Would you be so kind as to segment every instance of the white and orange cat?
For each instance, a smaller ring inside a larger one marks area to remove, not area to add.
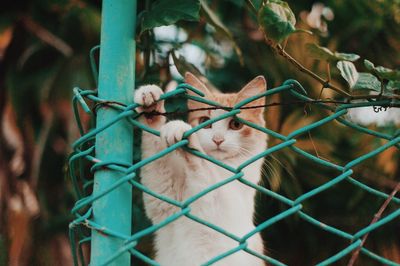
[[[179,149],[143,167],[141,171],[142,183],[151,190],[175,200],[182,202],[216,183],[231,177],[232,173],[204,159],[195,156],[179,148]],[[216,231],[185,216],[183,216],[156,231],[155,240],[156,261],[163,266],[200,266],[216,256],[237,247],[240,243]],[[196,132],[188,137],[188,146],[215,158],[235,168],[252,157],[264,151],[267,146],[267,138],[265,134],[245,125],[230,117],[216,122]],[[217,226],[241,238],[255,228],[253,223],[255,190],[236,180],[206,194],[190,205],[190,214]],[[227,112],[221,109],[189,112],[188,123],[178,120],[167,122],[165,116],[140,116],[141,122],[161,132],[160,137],[144,132],[142,138],[142,157],[147,158],[182,140],[184,132],[201,123]],[[210,92],[204,84],[191,73],[186,73],[185,82],[205,93],[205,98],[230,107],[247,98],[266,91],[266,81],[261,75],[249,82],[239,93],[227,94]],[[138,112],[165,111],[163,101],[155,103],[164,92],[156,85],[145,85],[135,91],[134,101],[143,106],[137,109]],[[181,210],[177,207],[144,193],[144,206],[147,215],[155,225]],[[215,263],[214,265],[239,266],[258,266],[265,265],[262,260],[244,251],[239,251]],[[243,178],[256,184],[260,181],[262,158],[243,169]],[[262,107],[253,109],[243,109],[238,116],[261,126],[265,125]],[[263,244],[260,234],[256,233],[247,240],[248,248],[263,255]],[[210,107],[204,104],[189,100],[187,105],[190,109]],[[247,105],[263,105],[266,99],[262,98]]]

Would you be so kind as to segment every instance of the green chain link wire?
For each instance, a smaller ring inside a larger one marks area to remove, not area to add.
[[[238,242],[237,247],[215,257],[202,265],[210,265],[236,252],[242,250],[268,262],[272,265],[286,265],[276,259],[249,249],[246,241],[253,235],[290,216],[295,215],[320,229],[347,240],[351,243],[339,252],[319,263],[318,265],[330,265],[361,246],[363,236],[400,216],[400,208],[374,223],[365,227],[353,234],[344,231],[321,222],[302,211],[302,203],[341,182],[347,182],[371,194],[383,199],[388,199],[389,195],[366,185],[352,177],[353,167],[391,147],[400,148],[400,134],[388,135],[355,124],[346,120],[342,117],[352,108],[370,106],[390,106],[394,100],[342,104],[335,108],[323,103],[316,103],[319,107],[332,112],[332,114],[318,121],[296,130],[286,136],[242,119],[236,118],[241,122],[281,141],[281,143],[271,147],[243,163],[239,167],[234,168],[203,153],[186,147],[190,135],[206,126],[219,120],[234,116],[240,112],[241,107],[259,98],[279,93],[288,93],[293,97],[299,100],[309,101],[305,90],[300,83],[294,80],[287,80],[283,85],[244,100],[222,115],[200,124],[185,133],[183,140],[150,157],[144,159],[132,165],[115,161],[101,161],[94,156],[94,139],[98,133],[104,130],[120,120],[125,119],[134,127],[158,136],[160,132],[140,123],[135,119],[138,115],[135,110],[138,104],[132,104],[126,107],[114,104],[98,97],[96,91],[74,88],[73,107],[77,123],[81,136],[73,145],[73,152],[69,159],[69,165],[72,182],[78,199],[71,212],[76,218],[70,223],[69,230],[72,251],[75,265],[84,264],[82,245],[91,241],[90,229],[99,230],[102,234],[124,240],[124,244],[119,251],[105,261],[102,265],[107,265],[127,251],[150,265],[160,265],[155,261],[140,252],[135,248],[140,239],[155,232],[164,226],[184,216],[216,231]],[[241,238],[192,214],[190,205],[194,202],[208,193],[235,180],[287,205],[288,209],[259,224],[256,228]],[[179,148],[183,148],[188,152],[211,162],[231,172],[232,176],[211,186],[194,196],[180,202],[157,193],[140,184],[137,172],[140,168]],[[243,179],[243,169],[257,160],[283,149],[289,149],[302,156],[312,161],[337,172],[336,177],[293,200],[266,188]],[[132,235],[127,235],[108,229],[97,223],[92,216],[92,203],[127,182],[132,185],[134,189],[146,193],[177,207],[181,210],[159,223],[151,226]],[[315,156],[295,146],[297,137],[334,120],[359,132],[373,136],[387,141],[384,145],[341,166]],[[100,106],[105,104],[119,111],[118,115],[107,124],[85,132],[79,113],[79,106],[94,120],[96,114],[89,107],[88,102]],[[90,192],[94,181],[84,177],[89,164],[91,173],[100,168],[105,168],[122,173],[122,177],[106,190],[94,195]],[[203,94],[195,88],[187,84],[181,84],[175,90],[162,95],[160,102],[178,95],[214,106],[219,106],[219,104],[202,98]],[[363,246],[361,252],[375,261],[388,265],[400,265],[372,252]],[[93,54],[99,47],[95,47],[91,51],[92,71],[97,78],[97,72],[94,63]],[[196,93],[200,96],[191,96],[187,94],[187,89]],[[400,198],[393,197],[392,202],[400,205]]]

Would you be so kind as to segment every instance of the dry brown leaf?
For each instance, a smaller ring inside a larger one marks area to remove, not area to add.
[[[382,152],[382,153],[376,156],[376,163],[378,167],[376,168],[380,169],[385,173],[393,175],[395,172],[397,168],[398,163],[395,159],[395,157],[398,151],[396,147],[392,147]]]
[[[25,210],[23,200],[21,196],[16,194],[9,198],[8,203],[7,223],[8,225],[8,237],[10,242],[9,247],[9,266],[17,266],[26,265],[26,256],[25,251],[29,245],[29,241],[28,236],[30,236],[30,215]]]
[[[30,255],[25,252],[29,249],[31,232],[31,226],[30,226],[32,219],[38,215],[40,211],[39,203],[35,194],[29,184],[24,180],[17,180],[16,187],[16,193],[9,198],[8,197],[7,203],[8,207],[7,212],[8,237],[10,242],[9,247],[9,265],[13,265],[18,266],[23,265],[27,265],[27,260]]]
[[[14,176],[20,176],[24,172],[26,165],[24,159],[24,143],[23,139],[22,134],[19,128],[17,127],[16,116],[15,112],[10,102],[11,101],[6,101],[6,105],[3,113],[1,126],[2,134],[8,146],[12,149],[13,153],[12,158],[10,162],[10,168]]]
[[[397,263],[400,263],[400,248],[399,244],[395,243],[391,243],[391,245],[385,245],[382,249],[382,256],[391,260]]]
[[[10,43],[12,39],[13,35],[13,30],[15,29],[11,26],[7,28],[0,33],[0,60],[3,58],[5,51]]]
[[[30,186],[26,181],[22,180],[21,180],[18,185],[19,185],[20,193],[21,193],[26,212],[32,217],[36,217],[40,212],[40,208],[39,203],[36,196],[34,192]]]

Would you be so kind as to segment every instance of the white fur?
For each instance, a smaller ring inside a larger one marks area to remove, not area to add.
[[[192,155],[179,149],[143,167],[141,171],[142,184],[155,192],[175,200],[182,202],[212,185],[233,175],[234,174],[210,162]],[[205,263],[214,257],[238,246],[238,242],[208,227],[183,216],[177,220],[159,229],[155,234],[155,245],[156,255],[155,260],[163,266],[197,266]],[[239,237],[243,236],[255,228],[253,224],[254,202],[255,190],[235,180],[207,194],[189,205],[191,214],[217,226]],[[189,137],[189,146],[218,159],[231,166],[236,167],[251,157],[265,150],[266,142],[255,139],[241,139],[237,131],[228,129],[229,118],[216,123],[209,129],[202,129]],[[143,131],[142,140],[142,157],[146,158],[159,152],[182,139],[182,134],[192,127],[183,121],[172,121],[167,123],[164,117],[158,115],[157,120],[141,118],[142,122],[161,132],[161,138]],[[146,213],[154,224],[158,224],[173,214],[179,212],[179,208],[144,193],[144,204]],[[165,111],[162,103],[153,103],[162,95],[162,90],[152,84],[138,89],[135,94],[135,102],[145,105],[144,110],[152,110]],[[243,251],[239,251],[219,261],[213,265],[240,266],[261,266],[265,263],[256,257]],[[243,170],[244,178],[256,184],[259,182],[262,160],[258,160],[247,167]],[[263,255],[263,245],[261,237],[258,233],[247,240],[249,248]],[[216,150],[217,146],[211,139],[215,136],[225,139],[220,147],[223,151]],[[212,117],[219,115],[222,111],[212,111]]]

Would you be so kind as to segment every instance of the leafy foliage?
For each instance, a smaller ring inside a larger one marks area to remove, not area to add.
[[[371,62],[370,61],[365,59],[364,62],[365,67],[372,73],[381,79],[385,79],[393,81],[400,81],[400,71],[387,68],[381,66],[375,67],[375,65]]]
[[[287,3],[283,1],[279,0],[270,0],[263,4],[258,14],[258,19],[259,23],[265,31],[267,36],[271,39],[277,42],[281,42],[291,34],[296,32],[295,23],[296,25],[296,20],[295,16]]]
[[[310,43],[305,45],[308,52],[312,57],[320,60],[331,61],[340,61],[340,60],[353,62],[359,59],[360,57],[359,55],[346,53],[333,52],[328,49],[329,48],[323,47],[322,47],[314,43]]]
[[[371,74],[367,73],[358,73],[358,78],[356,82],[352,88],[354,90],[359,90],[357,89],[366,90],[370,90],[378,92],[380,92],[381,88],[381,84],[377,78]]]
[[[350,88],[353,88],[357,82],[359,78],[359,74],[356,69],[353,63],[345,61],[339,61],[337,64],[338,69],[339,69],[342,76],[347,82],[349,84]]]
[[[166,25],[170,25],[182,20],[195,21],[199,21],[200,1],[198,0],[156,0],[152,5],[150,9],[143,12],[143,18],[141,28],[142,26],[141,32],[160,26]]]
[[[237,45],[233,35],[231,32],[223,23],[211,8],[210,8],[205,0],[201,0],[202,13],[207,22],[215,28],[217,32],[218,33],[226,38],[230,41],[234,48],[236,53],[238,56],[241,63],[242,65],[243,63],[243,56],[239,46]]]
[[[352,62],[344,61],[339,61],[337,64],[337,68],[339,69],[342,76],[347,82],[350,88],[350,89],[361,90],[369,90],[379,92],[384,88],[383,95],[386,95],[386,91],[392,91],[397,90],[398,86],[397,80],[398,80],[400,72],[390,69],[383,67],[375,67],[373,63],[367,60],[364,60],[364,64],[367,69],[374,74],[366,73],[360,73],[356,70],[355,66]],[[383,80],[389,80],[390,82],[387,87],[383,82]],[[388,94],[391,95],[391,92]]]

